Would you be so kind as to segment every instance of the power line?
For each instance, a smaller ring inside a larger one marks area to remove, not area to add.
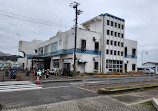
[[[57,24],[45,21],[36,19],[22,15],[10,12],[6,11],[0,9],[1,12],[3,12],[14,15],[18,16],[29,19],[35,20],[41,22],[45,22],[46,23],[47,22],[49,24],[60,25],[58,24]]]
[[[61,25],[47,23],[36,21],[23,18],[21,18],[9,15],[0,13],[0,15],[1,15],[12,18],[25,21],[29,22],[36,23],[43,25],[51,26],[56,27],[66,27],[64,26],[59,26]],[[72,27],[68,27],[66,28],[70,28]]]

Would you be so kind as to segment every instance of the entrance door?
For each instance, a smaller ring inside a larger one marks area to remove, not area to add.
[[[70,65],[72,64],[68,63],[64,63],[63,66],[63,76],[67,76],[65,75],[69,76],[73,76],[72,75],[70,71]]]
[[[125,64],[125,72],[127,72],[127,64]]]
[[[80,73],[83,74],[84,74],[85,70],[85,63],[83,63],[82,62],[81,67]]]

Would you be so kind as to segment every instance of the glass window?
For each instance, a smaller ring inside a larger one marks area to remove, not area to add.
[[[99,42],[95,42],[95,50],[98,51],[99,51]]]
[[[113,36],[113,31],[111,31],[111,36]]]
[[[107,44],[109,45],[109,40],[107,40]]]
[[[114,51],[114,55],[116,55],[116,51]]]
[[[109,54],[109,50],[107,48],[106,53],[107,54]]]
[[[136,65],[134,64],[132,64],[132,71],[135,71],[136,67]]]
[[[136,55],[136,49],[132,49],[132,55]]]
[[[117,23],[115,21],[115,27],[117,27]]]
[[[98,62],[94,62],[94,69],[97,70],[98,70]]]
[[[114,41],[114,46],[118,45],[117,44],[117,41]]]
[[[124,34],[123,33],[121,37],[124,38]]]
[[[120,28],[120,24],[118,24],[118,28]]]
[[[120,51],[118,51],[118,55],[120,55]]]
[[[109,25],[109,20],[107,20],[107,25]]]
[[[111,45],[113,45],[113,41],[111,39]]]
[[[121,43],[121,47],[123,47],[123,43]]]
[[[82,50],[86,50],[86,40],[81,40],[81,48]]]
[[[115,32],[115,37],[117,37],[117,32]]]
[[[111,26],[113,26],[113,21],[111,21]]]
[[[120,46],[120,42],[118,42],[118,46]]]
[[[59,68],[59,60],[53,60],[53,68]]]
[[[113,55],[113,50],[110,50],[110,54]]]
[[[118,33],[118,37],[120,37],[120,33]]]
[[[107,30],[107,35],[109,35],[109,30]]]
[[[122,25],[122,29],[124,29],[124,25]]]
[[[123,52],[121,52],[121,56],[123,56]]]
[[[53,44],[52,42],[52,47],[51,52],[57,51],[58,49],[58,42],[54,42]]]

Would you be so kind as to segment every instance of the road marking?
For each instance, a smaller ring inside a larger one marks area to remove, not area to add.
[[[0,92],[7,92],[18,91],[29,90],[40,89],[43,88],[37,85],[32,83],[33,82],[27,81],[10,81],[8,82],[0,82]]]

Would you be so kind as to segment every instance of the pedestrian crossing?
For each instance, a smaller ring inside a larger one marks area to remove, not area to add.
[[[30,90],[38,89],[43,88],[37,85],[32,83],[33,82],[27,81],[8,81],[6,82],[0,82],[0,92],[10,92],[15,91]]]

